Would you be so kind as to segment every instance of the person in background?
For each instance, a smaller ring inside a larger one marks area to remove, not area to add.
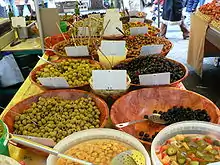
[[[186,24],[189,25],[190,25],[190,22],[191,14],[196,11],[197,7],[199,3],[199,0],[188,0],[186,7],[187,16],[185,17],[187,17],[186,20]]]
[[[153,3],[152,10],[151,8],[152,16],[152,20],[155,21],[158,15],[158,1],[159,1],[160,5],[160,9],[162,9],[164,2],[164,0],[159,0],[155,0]],[[160,10],[160,15],[162,11],[163,10]]]
[[[184,5],[182,0],[166,0],[164,1],[162,17],[161,32],[161,36],[165,38],[166,38],[167,28],[168,25],[175,25],[175,24],[179,25],[181,30],[183,33],[183,39],[185,39],[189,38],[189,32],[185,25],[183,19],[184,21],[182,11],[183,11]]]
[[[19,16],[23,16],[24,5],[27,5],[29,11],[32,15],[33,10],[32,9],[29,1],[33,1],[31,0],[15,0],[15,3],[17,7],[19,12]]]

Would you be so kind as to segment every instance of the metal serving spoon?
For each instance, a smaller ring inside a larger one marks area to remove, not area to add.
[[[56,156],[62,158],[69,160],[73,162],[74,162],[86,165],[93,165],[92,163],[82,160],[75,158],[74,157],[63,154],[58,151],[54,149],[43,145],[23,138],[15,135],[9,134],[9,140],[16,143],[26,146],[42,151]]]
[[[128,122],[116,124],[115,126],[118,128],[123,128],[128,126],[131,125],[141,122],[147,121],[151,121],[151,122],[159,124],[164,124],[168,123],[164,120],[160,118],[162,116],[159,114],[154,113],[150,115],[148,115],[148,119],[136,120]]]

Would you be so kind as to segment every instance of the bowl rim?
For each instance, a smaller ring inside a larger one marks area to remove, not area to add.
[[[47,90],[35,95],[29,97],[24,99],[17,103],[9,109],[7,113],[6,113],[2,116],[2,120],[4,123],[5,117],[5,116],[13,110],[18,105],[16,104],[21,104],[21,103],[26,101],[30,99],[35,97],[39,97],[47,93],[52,93],[50,92],[55,93],[63,92],[74,93],[83,93],[90,96],[90,97],[98,99],[104,106],[105,108],[106,115],[103,121],[100,126],[100,128],[104,127],[107,123],[109,118],[109,109],[107,103],[102,99],[98,96],[97,96],[94,94],[86,91],[75,89],[60,89],[56,90]]]
[[[52,90],[65,89],[73,89],[87,86],[88,84],[89,86],[89,80],[87,83],[79,85],[79,86],[72,87],[66,88],[51,88],[41,85],[43,84],[38,84],[36,81],[36,79],[35,80],[33,79],[37,77],[36,76],[36,72],[43,68],[47,65],[51,65],[47,63],[43,63],[45,64],[42,64],[36,67],[30,72],[29,76],[28,76],[31,82],[35,85],[39,87],[39,88]],[[77,58],[65,57],[67,58],[62,58],[57,60],[51,61],[57,63],[70,59],[73,60],[87,60],[92,64],[98,65],[103,69],[105,68],[100,64],[101,63],[95,60],[83,58]]]
[[[65,56],[60,53],[56,51],[57,47],[62,44],[71,41],[69,40],[74,40],[70,37],[69,39],[61,41],[52,46],[52,50],[54,50],[54,53],[58,56],[64,58],[68,58],[69,57],[74,58],[76,57],[66,56]],[[100,37],[96,36],[94,37],[85,36],[81,37],[77,37],[73,39],[76,40],[81,40],[90,39],[88,38],[93,39],[100,39]],[[91,54],[90,56],[92,56]]]
[[[128,96],[132,93],[133,93],[137,92],[141,90],[145,91],[154,89],[154,90],[162,88],[163,89],[167,89],[171,90],[182,91],[195,95],[199,97],[201,97],[210,103],[215,107],[216,111],[215,111],[218,117],[217,122],[213,124],[220,124],[220,111],[218,107],[209,99],[202,95],[195,92],[183,89],[172,87],[156,87],[152,88],[144,88],[132,91],[122,96],[114,102],[115,103],[111,106],[110,113],[110,118],[114,126],[115,125],[120,123],[116,123],[115,117],[113,117],[113,109],[115,109],[115,107],[118,103],[119,102],[124,98]],[[144,141],[140,139],[137,139],[142,143],[150,146],[152,143]],[[126,132],[122,129],[119,129],[124,132]],[[167,127],[166,125],[165,129]]]
[[[66,137],[55,145],[54,148],[55,149],[59,151],[61,148],[65,146],[65,143],[68,143],[71,141],[75,140],[79,140],[81,141],[78,143],[80,143],[94,139],[98,139],[99,138],[93,138],[86,140],[80,140],[82,136],[83,136],[84,133],[84,137],[98,136],[100,134],[101,134],[100,136],[106,136],[100,139],[108,139],[107,135],[108,137],[109,135],[109,139],[113,139],[118,140],[114,137],[120,137],[121,135],[127,138],[137,144],[138,144],[138,147],[145,153],[143,153],[146,159],[146,165],[151,165],[151,162],[149,154],[142,144],[133,136],[125,132],[122,132],[114,129],[106,128],[96,128],[94,129],[90,129],[77,132],[70,135]],[[48,165],[48,162],[55,157],[53,155],[49,155],[49,156],[47,159],[47,165]],[[118,141],[123,142],[121,139]],[[129,145],[128,143],[124,142],[125,143]],[[65,141],[67,142],[64,143],[64,141]]]
[[[145,85],[135,84],[131,83],[131,86],[144,87],[165,87],[174,86],[179,83],[183,81],[188,76],[189,72],[187,67],[182,63],[166,57],[162,56],[160,57],[162,57],[176,64],[180,65],[181,68],[184,69],[185,73],[183,77],[180,79],[169,84],[165,85],[160,85],[156,86],[150,85]],[[128,58],[122,61],[116,65],[115,66],[119,65],[121,63],[129,61],[127,62],[129,62],[135,59],[136,58],[142,57],[140,56],[132,58]],[[159,56],[161,55],[151,55],[154,56]]]
[[[151,152],[150,150],[151,155],[150,153],[152,160],[152,164],[157,165],[158,165],[153,163],[153,159],[156,159],[157,162],[160,161],[155,152],[154,143],[156,143],[157,140],[158,142],[158,137],[163,135],[168,133],[167,132],[167,131],[173,128],[179,127],[183,127],[188,125],[189,127],[189,125],[194,127],[194,128],[198,126],[199,127],[201,127],[202,124],[203,127],[208,126],[206,127],[211,126],[218,128],[220,128],[220,126],[217,124],[209,122],[199,121],[181,121],[183,122],[178,122],[165,127],[165,128],[162,129],[157,135],[154,139],[152,143]],[[159,164],[160,165],[162,165],[162,163]],[[169,139],[168,137],[167,141]]]

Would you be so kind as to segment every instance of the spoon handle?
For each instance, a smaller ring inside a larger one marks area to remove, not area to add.
[[[142,119],[140,120],[136,120],[128,122],[118,124],[114,125],[118,128],[121,128],[126,127],[130,125],[131,125],[141,122],[147,121],[149,119]]]
[[[82,160],[75,158],[72,157],[61,153],[58,151],[54,149],[43,145],[23,138],[15,135],[10,134],[9,140],[15,142],[19,144],[23,144],[22,145],[30,147],[44,152],[49,153],[56,156],[66,159],[71,160],[73,162],[74,162],[86,165],[93,165],[92,163]]]
[[[42,60],[43,60],[43,61],[52,65],[58,65],[55,63],[51,62],[40,56],[37,57]]]

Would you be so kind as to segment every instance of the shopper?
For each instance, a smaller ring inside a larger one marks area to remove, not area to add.
[[[29,0],[19,0],[15,0],[15,3],[17,7],[19,12],[19,16],[23,16],[24,5],[27,5],[28,9],[31,14],[33,13],[33,11],[30,4]],[[31,1],[33,0],[30,0]]]
[[[183,18],[183,13],[182,15],[183,7],[183,1],[181,0],[165,0],[164,3],[163,8],[162,19],[161,32],[161,36],[166,38],[167,28],[168,24],[177,24],[179,25],[181,30],[183,33],[183,39],[185,39],[189,38],[189,32],[184,23]]]
[[[188,0],[186,7],[187,16],[186,19],[186,24],[189,25],[190,25],[190,22],[191,14],[196,11],[197,7],[199,3],[199,0]]]

